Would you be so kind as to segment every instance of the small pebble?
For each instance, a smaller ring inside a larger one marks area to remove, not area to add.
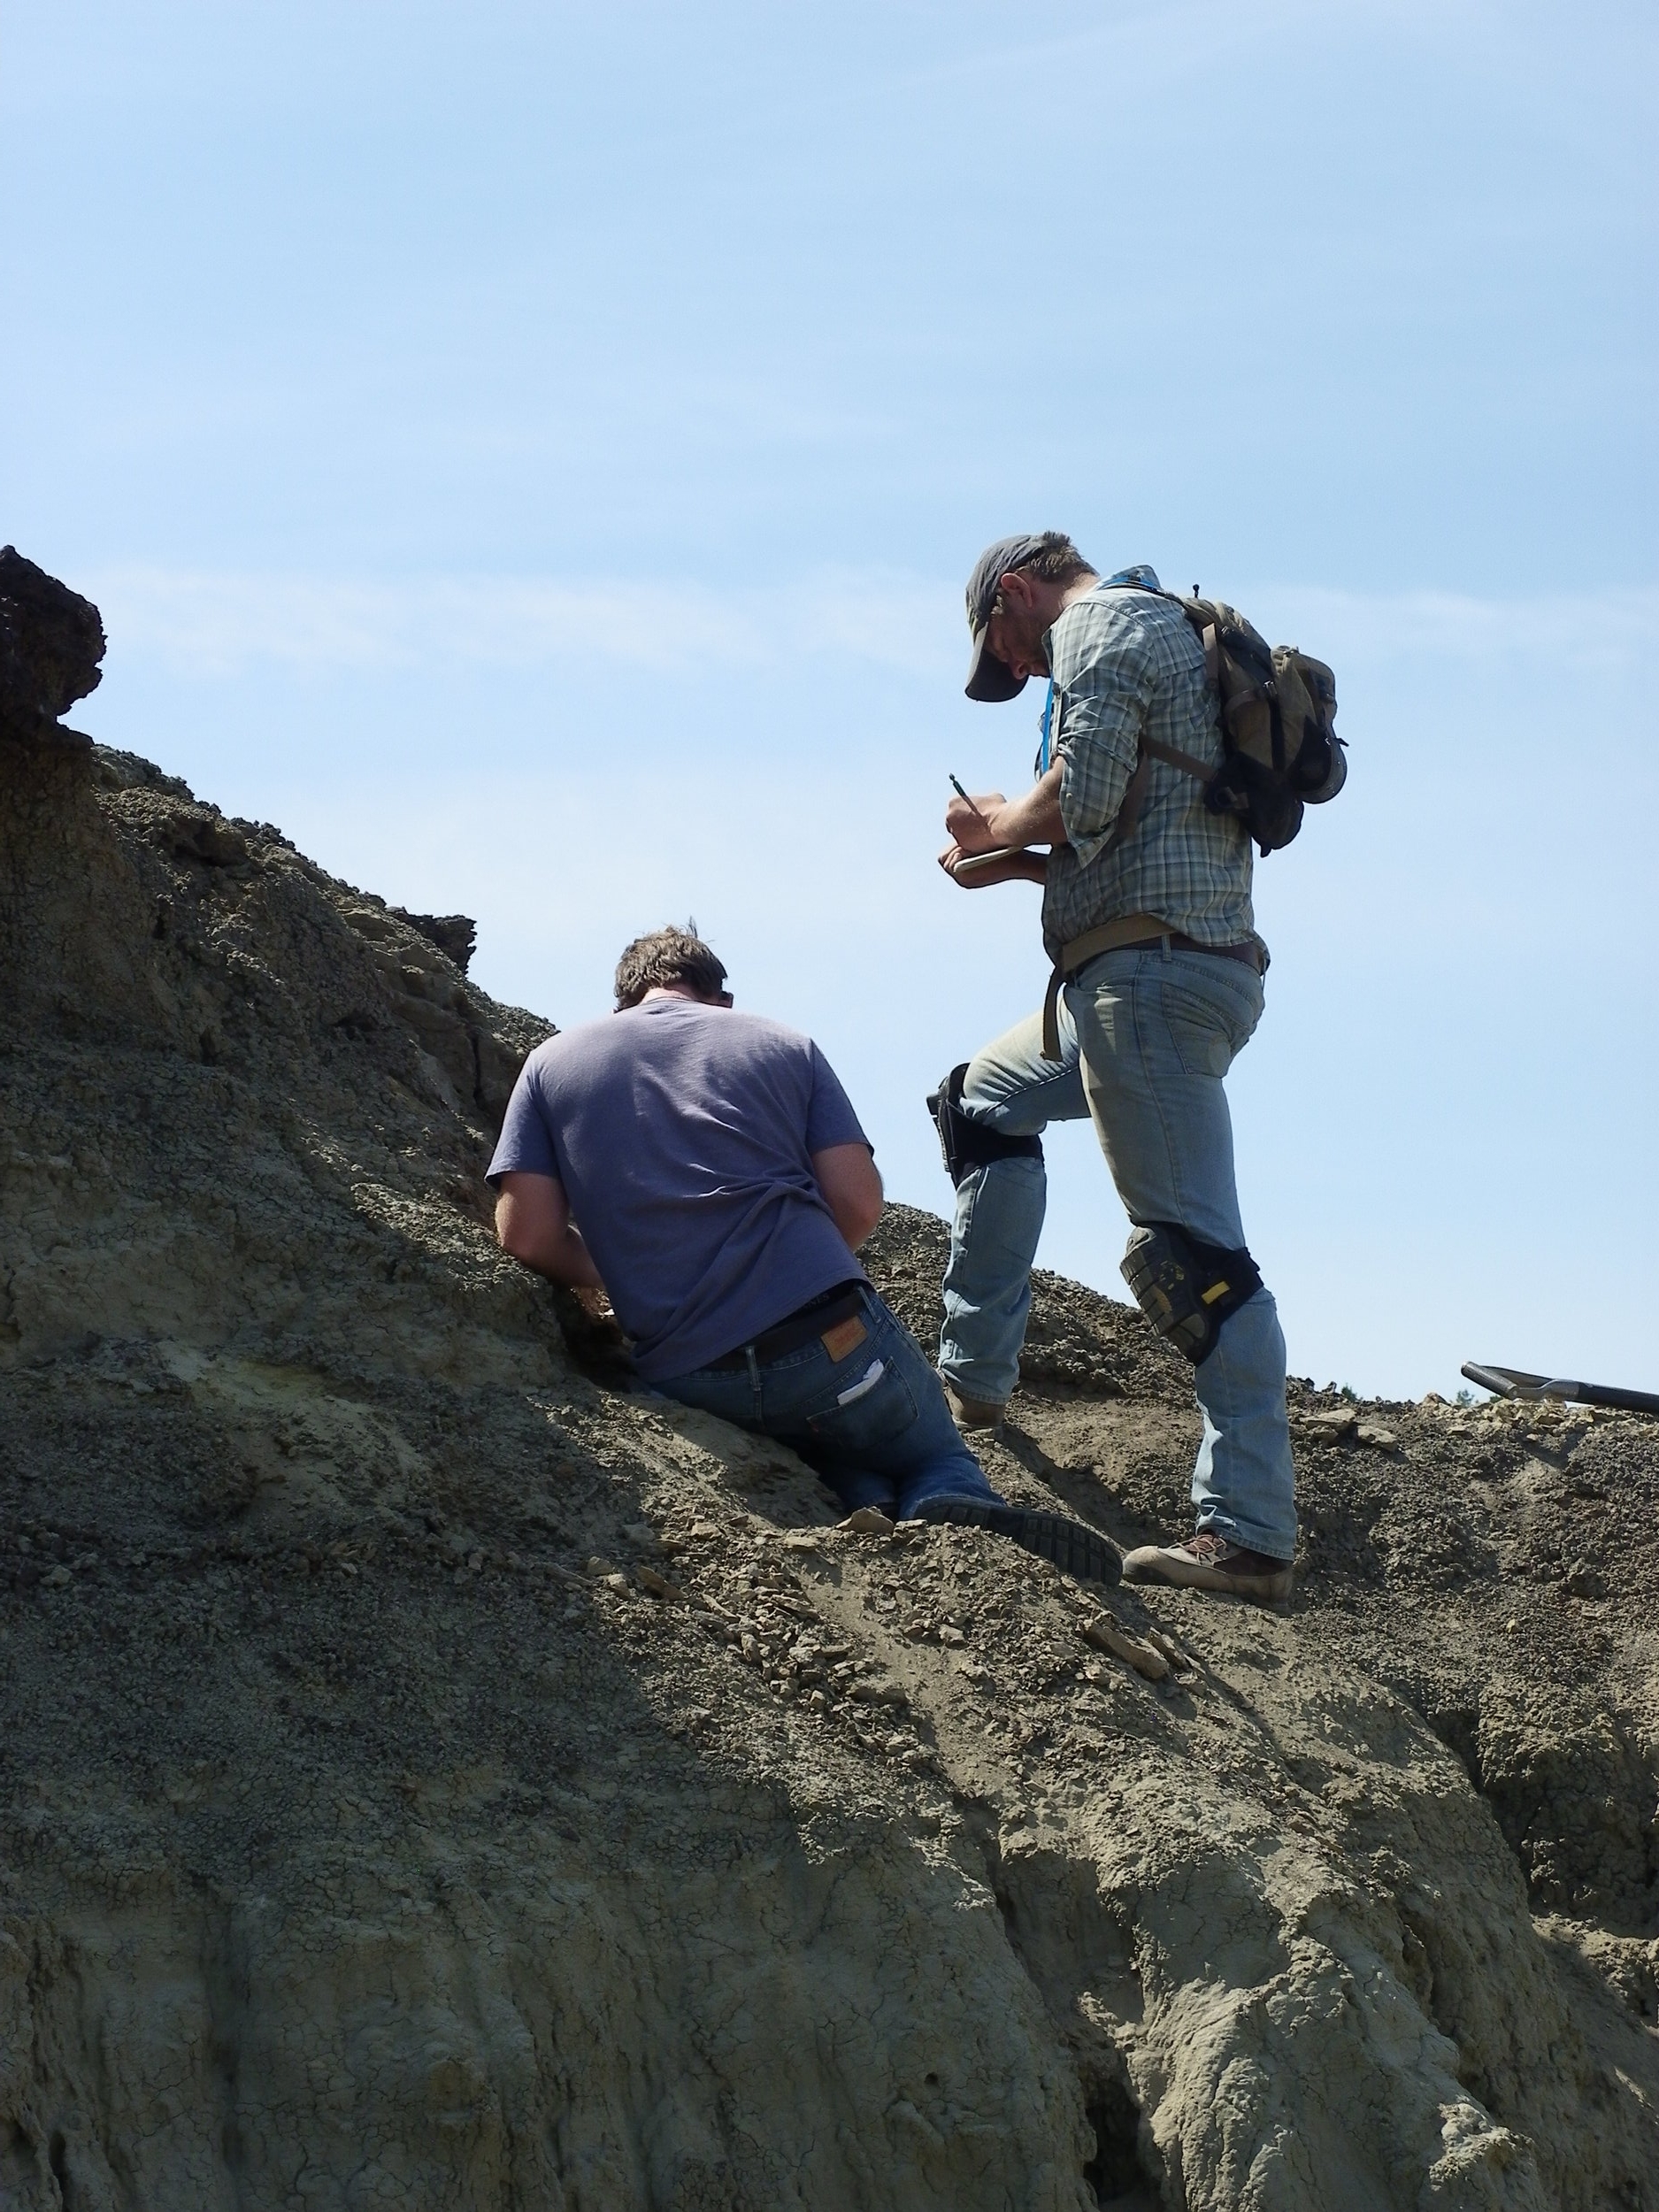
[[[844,1531],[851,1533],[891,1536],[895,1533],[895,1524],[887,1515],[872,1507],[864,1507],[856,1509],[837,1525]]]

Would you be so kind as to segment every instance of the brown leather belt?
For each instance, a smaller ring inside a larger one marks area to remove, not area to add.
[[[705,1363],[706,1370],[733,1371],[747,1368],[751,1352],[757,1363],[764,1365],[787,1356],[862,1310],[862,1301],[869,1286],[862,1280],[849,1280],[818,1295],[749,1342]]]
[[[1247,941],[1239,941],[1224,945],[1205,944],[1178,933],[1167,933],[1168,941],[1173,949],[1217,955],[1241,961],[1249,965],[1258,975],[1263,972],[1260,954],[1253,944]]]
[[[1043,1007],[1042,1051],[1045,1060],[1058,1063],[1061,1058],[1058,1033],[1057,1009],[1060,988],[1093,959],[1110,950],[1138,949],[1165,942],[1174,950],[1218,955],[1246,963],[1259,975],[1265,972],[1265,960],[1256,941],[1246,940],[1223,945],[1207,945],[1173,930],[1154,915],[1139,914],[1118,918],[1064,943],[1049,979]]]

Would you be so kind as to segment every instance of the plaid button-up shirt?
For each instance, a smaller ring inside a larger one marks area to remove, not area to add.
[[[1202,644],[1177,604],[1151,592],[1104,584],[1064,609],[1047,636],[1055,687],[1054,746],[1064,770],[1059,806],[1070,844],[1054,849],[1041,910],[1044,941],[1052,959],[1064,942],[1115,918],[1146,912],[1204,945],[1234,943],[1253,937],[1252,844],[1237,818],[1210,813],[1198,780],[1161,761],[1151,759],[1140,816],[1132,835],[1104,852],[1136,763],[1142,734],[1220,766],[1223,757],[1217,703],[1206,685]]]

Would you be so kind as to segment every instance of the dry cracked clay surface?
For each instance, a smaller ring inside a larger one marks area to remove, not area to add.
[[[33,2212],[465,2206],[557,2212],[945,2212],[1659,2208],[1658,1437],[1636,1418],[1294,1398],[1305,1521],[1300,1586],[1277,1611],[1174,1594],[1098,1595],[978,1532],[846,1532],[814,1477],[787,1452],[628,1386],[579,1312],[495,1252],[480,1171],[518,1059],[547,1027],[467,981],[465,925],[401,916],[132,757],[21,739],[4,747],[1,808],[0,1259],[0,2204]],[[1191,1380],[1133,1310],[1042,1276],[1021,1387],[987,1467],[1010,1494],[1079,1514],[1123,1543],[1187,1527]],[[934,1331],[943,1225],[895,1207],[872,1243],[872,1271],[926,1342]]]

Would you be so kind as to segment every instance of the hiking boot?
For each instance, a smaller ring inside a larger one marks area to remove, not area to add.
[[[954,1420],[959,1430],[995,1429],[1002,1425],[1006,1409],[1003,1403],[976,1399],[964,1394],[949,1379],[941,1376],[941,1379],[947,1402]]]
[[[1125,1555],[1122,1564],[1124,1578],[1133,1582],[1152,1582],[1231,1594],[1264,1603],[1288,1598],[1293,1586],[1293,1563],[1235,1545],[1211,1530],[1202,1530],[1179,1545],[1140,1547]]]
[[[1086,1525],[1057,1515],[970,1498],[944,1495],[925,1499],[915,1507],[915,1518],[935,1525],[979,1527],[1006,1538],[1076,1578],[1116,1586],[1121,1578],[1120,1554],[1110,1540]]]

